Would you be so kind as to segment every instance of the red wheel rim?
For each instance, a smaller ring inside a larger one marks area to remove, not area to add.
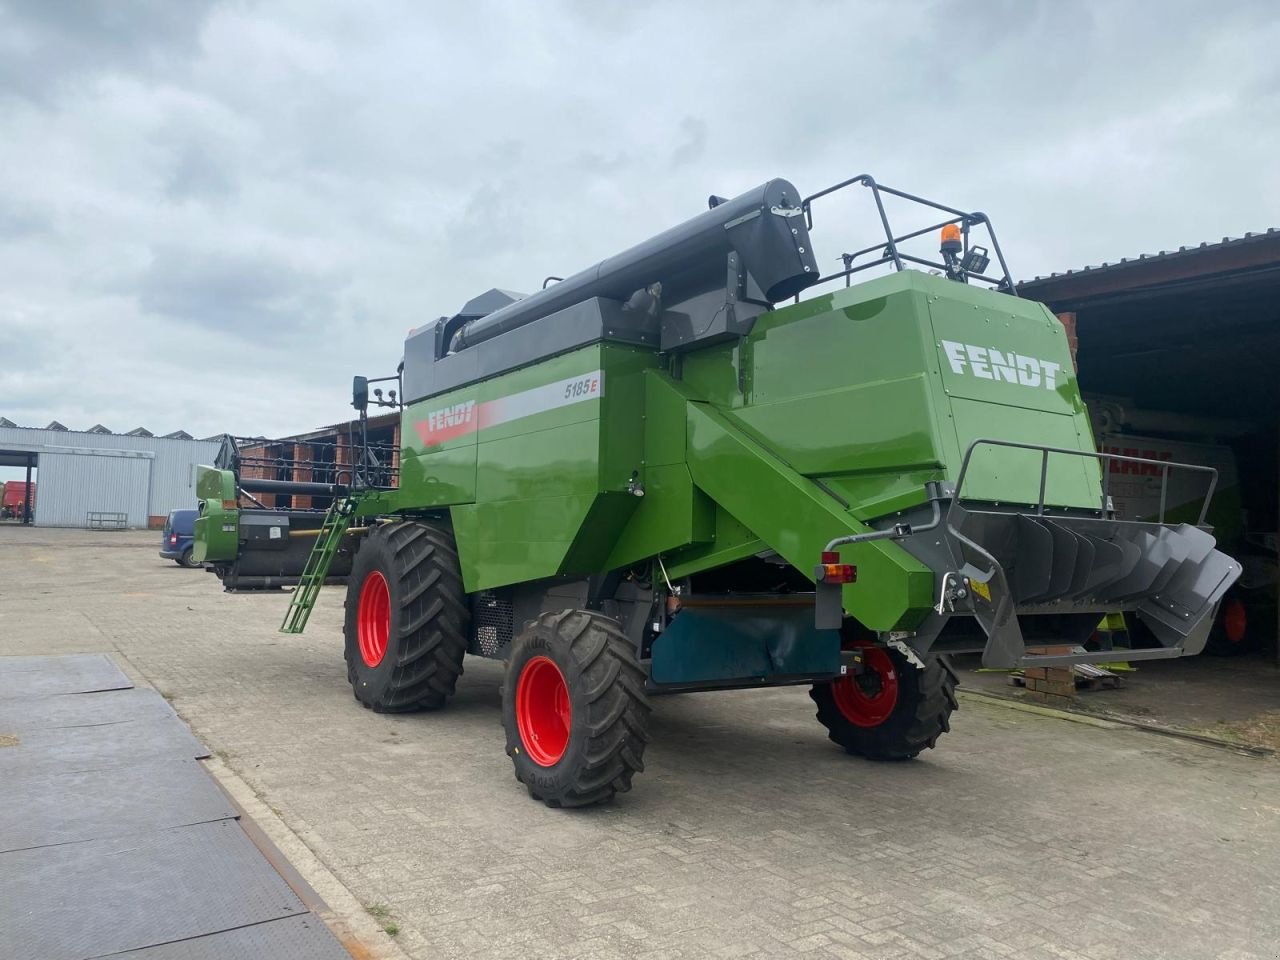
[[[538,656],[529,660],[522,669],[516,688],[515,710],[518,729],[521,740],[529,757],[540,766],[549,767],[557,763],[563,756],[567,747],[571,727],[572,711],[567,688],[563,675],[555,663],[546,656]]]
[[[1227,602],[1223,615],[1223,626],[1226,637],[1232,643],[1240,643],[1246,636],[1248,624],[1247,610],[1243,602],[1238,599],[1233,599]]]
[[[390,627],[390,598],[387,580],[380,571],[372,571],[365,579],[361,587],[357,609],[357,637],[360,655],[368,667],[377,667],[385,656],[388,644]]]
[[[899,689],[898,675],[892,659],[882,648],[872,648],[864,649],[864,674],[857,676],[845,677],[831,682],[831,688],[834,702],[841,713],[850,723],[860,727],[876,727],[885,722],[891,715],[898,699]]]

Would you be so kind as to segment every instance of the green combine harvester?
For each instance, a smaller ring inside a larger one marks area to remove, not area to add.
[[[1205,493],[1197,524],[1117,520],[1108,498],[1106,461],[1148,462],[1097,452],[1062,326],[1043,305],[1019,299],[987,218],[915,197],[859,176],[805,198],[786,180],[773,180],[732,200],[715,197],[700,216],[525,298],[495,289],[410,334],[390,399],[402,414],[397,483],[378,479],[363,456],[337,484],[295,483],[242,476],[233,443],[217,466],[200,470],[196,556],[225,578],[265,571],[297,581],[283,630],[299,632],[324,581],[346,578],[345,656],[355,699],[377,712],[444,707],[469,654],[504,661],[503,712],[507,751],[531,796],[557,807],[608,801],[642,771],[650,703],[656,693],[809,684],[819,720],[845,751],[873,759],[913,758],[948,730],[957,684],[946,654],[981,650],[986,666],[1009,668],[1114,660],[1116,653],[1083,650],[1104,612],[1127,611],[1145,623],[1158,645],[1124,653],[1130,661],[1200,652],[1221,598],[1240,572],[1203,525],[1216,474],[1210,468],[1150,461],[1161,474],[1198,473]],[[843,267],[824,277],[810,239],[816,201],[849,186],[870,191],[884,235],[840,259]],[[323,513],[245,507],[256,491],[327,494],[333,505]],[[895,235],[885,202],[926,208],[938,223]],[[353,402],[365,422],[371,380],[356,377]],[[853,285],[853,275],[878,266],[884,275]]]

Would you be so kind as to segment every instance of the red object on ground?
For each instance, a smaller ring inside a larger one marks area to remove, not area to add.
[[[16,516],[20,514],[25,500],[27,485],[25,481],[14,480],[4,482],[3,490],[0,494],[0,509],[4,510],[6,514]],[[30,508],[34,510],[36,494],[36,483],[32,482],[30,486]]]

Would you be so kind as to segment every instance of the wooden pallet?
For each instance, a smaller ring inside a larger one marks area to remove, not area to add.
[[[1077,691],[1087,691],[1103,689],[1115,689],[1123,685],[1123,677],[1109,670],[1090,664],[1077,664],[1072,666],[1073,677]],[[1026,687],[1026,677],[1020,672],[1016,672],[1010,675],[1009,682],[1014,686]]]

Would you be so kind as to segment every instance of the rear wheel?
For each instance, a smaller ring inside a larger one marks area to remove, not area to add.
[[[193,547],[187,547],[183,552],[179,561],[180,565],[187,567],[193,567],[198,565],[193,558]]]
[[[934,747],[939,736],[949,731],[949,715],[959,707],[955,695],[957,676],[945,656],[926,658],[924,670],[916,667],[897,649],[868,646],[864,652],[864,673],[814,685],[809,693],[817,706],[817,718],[828,730],[830,739],[850,753],[875,760],[897,760],[913,758],[925,749]]]
[[[633,775],[643,770],[642,754],[647,740],[648,701],[644,691],[645,675],[635,657],[634,646],[616,622],[600,614],[580,609],[538,616],[513,642],[503,686],[503,724],[516,778],[526,786],[531,796],[553,807],[577,807],[603,802],[630,788]]]
[[[354,696],[365,706],[381,713],[440,708],[453,693],[457,677],[461,674],[471,620],[453,536],[445,523],[408,521],[377,526],[363,541],[353,562],[347,588],[345,630],[345,654]]]
[[[1206,652],[1219,656],[1234,656],[1246,651],[1250,645],[1250,619],[1248,606],[1238,597],[1230,597],[1222,602],[1205,647]]]

